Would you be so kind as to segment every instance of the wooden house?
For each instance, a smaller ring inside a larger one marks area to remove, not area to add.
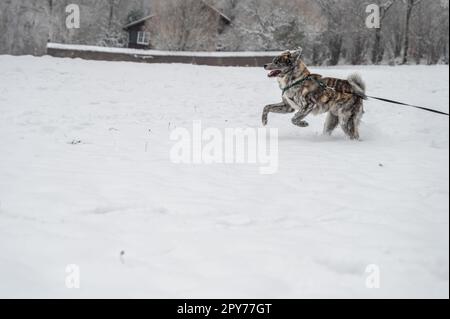
[[[151,40],[152,20],[157,17],[154,15],[149,15],[128,24],[122,28],[128,33],[128,48],[141,49],[149,49],[153,46],[151,44]],[[204,10],[209,10],[213,15],[217,15],[219,19],[219,24],[217,32],[220,34],[223,33],[227,26],[231,25],[231,19],[215,7],[202,0],[204,6]]]
[[[124,30],[128,33],[128,47],[136,49],[147,49],[151,48],[150,32],[151,28],[150,22],[154,17],[154,15],[150,15],[145,17],[144,17],[128,24],[124,26]]]

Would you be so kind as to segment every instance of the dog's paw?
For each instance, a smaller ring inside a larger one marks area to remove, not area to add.
[[[305,121],[301,121],[299,124],[300,127],[305,127],[303,128],[309,127],[309,123]]]
[[[297,126],[302,128],[306,128],[309,127],[309,123],[305,121],[293,121],[293,124]]]

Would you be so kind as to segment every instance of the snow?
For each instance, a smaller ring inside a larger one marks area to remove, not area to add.
[[[321,136],[324,116],[307,118],[312,126],[302,129],[291,125],[290,116],[270,115],[269,126],[279,129],[279,172],[272,175],[261,175],[255,165],[176,165],[169,160],[170,132],[176,127],[192,127],[193,120],[202,120],[202,126],[220,128],[259,127],[263,105],[279,101],[280,91],[263,69],[105,62],[50,58],[0,56],[0,279],[0,297],[63,298],[99,297],[176,298],[346,298],[449,297],[449,123],[447,117],[374,101],[367,101],[360,142],[348,141],[339,129],[332,138]],[[365,78],[369,94],[436,108],[448,112],[449,87],[448,66],[360,67],[314,68],[314,72],[343,77],[357,70]],[[66,267],[73,264],[80,268],[80,289],[66,289]],[[380,289],[370,289],[366,287],[368,265],[376,265],[380,271]]]
[[[249,51],[235,52],[200,52],[178,51],[149,50],[136,49],[93,46],[79,45],[70,44],[48,43],[46,47],[49,49],[72,50],[94,52],[113,53],[135,55],[162,56],[201,57],[220,57],[224,58],[231,57],[271,57],[279,55],[282,52],[264,52],[260,51],[256,52]]]

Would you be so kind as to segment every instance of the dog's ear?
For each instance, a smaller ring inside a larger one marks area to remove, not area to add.
[[[299,47],[297,49],[293,51],[293,54],[296,56],[302,56],[303,52],[303,48]]]
[[[302,57],[303,50],[300,46],[297,50],[292,51],[292,54],[295,59],[296,62],[300,60]]]

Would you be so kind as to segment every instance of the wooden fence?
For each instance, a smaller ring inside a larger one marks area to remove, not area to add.
[[[67,58],[79,58],[89,60],[114,61],[121,61],[145,63],[178,63],[215,66],[235,66],[260,67],[272,60],[278,53],[274,52],[259,52],[255,53],[239,52],[234,53],[228,52],[215,52],[211,53],[207,52],[201,53],[175,52],[152,51],[129,49],[119,49],[55,44],[49,44],[47,47],[47,54],[54,57]]]

